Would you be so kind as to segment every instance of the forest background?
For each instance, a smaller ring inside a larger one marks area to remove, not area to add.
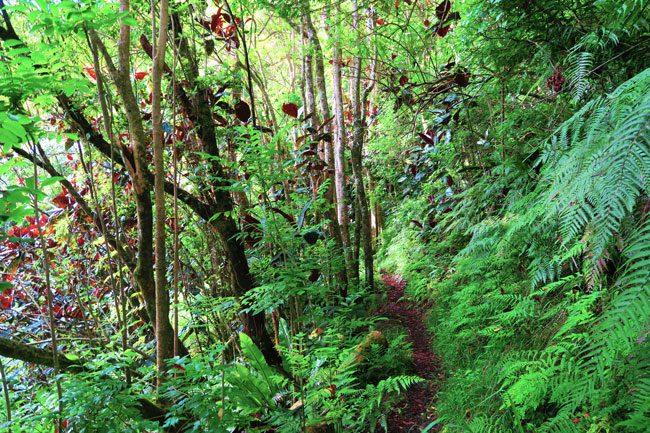
[[[0,261],[0,369],[4,399],[0,432],[225,432],[416,431],[399,422],[414,388],[435,390],[416,424],[421,431],[468,432],[641,432],[650,430],[650,262],[648,6],[647,0],[287,1],[18,1],[0,0]],[[401,275],[406,283],[404,297],[426,315],[441,374],[418,372],[408,328],[385,316],[381,308],[391,302],[381,276]]]

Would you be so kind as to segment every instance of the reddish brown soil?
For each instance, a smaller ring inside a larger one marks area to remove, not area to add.
[[[401,276],[384,274],[382,278],[387,287],[388,297],[388,302],[380,308],[379,314],[406,328],[408,332],[408,338],[412,345],[413,351],[413,373],[427,380],[414,385],[407,390],[405,397],[393,410],[389,416],[388,425],[389,429],[388,433],[412,433],[419,432],[437,418],[433,404],[437,389],[436,385],[441,377],[440,360],[431,350],[431,343],[428,331],[424,323],[425,313],[412,302],[402,299],[406,282]],[[434,432],[440,430],[438,425],[428,431]]]

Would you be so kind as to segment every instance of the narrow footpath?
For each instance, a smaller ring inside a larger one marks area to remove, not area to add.
[[[420,432],[436,419],[435,409],[433,401],[437,391],[437,384],[442,376],[440,360],[431,350],[431,342],[427,328],[424,322],[425,314],[415,303],[403,299],[406,282],[400,275],[383,274],[382,279],[387,287],[388,301],[379,311],[380,315],[387,317],[390,321],[407,329],[408,337],[413,349],[413,373],[427,380],[414,385],[407,390],[405,398],[397,405],[389,416],[388,425],[389,429],[388,433],[413,433]],[[436,425],[427,431],[434,432],[439,431],[441,426]]]

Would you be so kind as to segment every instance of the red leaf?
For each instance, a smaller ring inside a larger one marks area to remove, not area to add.
[[[89,66],[87,67],[84,68],[84,69],[89,76],[94,80],[96,80],[96,73],[94,68]]]
[[[138,80],[143,80],[149,74],[146,72],[140,71],[135,73],[135,79]]]
[[[408,83],[408,77],[407,77],[403,75],[400,78],[399,82],[402,86]]]
[[[58,208],[65,209],[69,208],[75,203],[71,196],[69,196],[68,191],[64,188],[62,188],[62,192],[56,196],[52,199],[52,203],[56,205]]]
[[[438,27],[436,34],[441,37],[445,37],[448,32],[450,28],[450,26],[445,26],[447,27]]]
[[[235,104],[234,108],[235,114],[238,119],[243,122],[247,122],[250,119],[251,115],[251,110],[249,106],[246,102],[240,100],[240,101]]]
[[[67,154],[67,158],[70,162],[71,160],[72,162],[73,158],[71,154]]]
[[[219,126],[227,126],[228,123],[226,119],[222,116],[218,114],[215,114],[214,117],[215,120]]]
[[[445,0],[439,4],[436,8],[436,15],[438,19],[443,20],[446,18],[450,11],[451,7],[451,1],[449,0]]]
[[[11,308],[13,301],[13,295],[11,294],[1,294],[0,297],[0,308],[5,309],[3,310],[9,309]]]
[[[321,275],[319,270],[317,269],[313,269],[310,271],[310,275],[308,278],[310,282],[314,282],[317,281],[320,276]]]
[[[447,175],[449,176],[446,176],[446,182],[448,186],[448,187],[452,187],[454,183],[454,182],[451,176]]]
[[[292,103],[283,103],[282,107],[282,111],[289,116],[294,117],[292,118],[297,118],[298,114],[298,108],[296,104]]]
[[[221,9],[219,9],[218,12],[211,17],[210,28],[211,31],[217,33],[218,30],[222,29],[224,22],[224,20],[222,16]]]
[[[288,222],[292,223],[295,221],[293,217],[294,216],[292,216],[278,208],[274,207],[272,207],[269,209],[283,216]]]
[[[206,29],[206,30],[211,31],[211,21],[205,20],[206,19],[201,19],[199,20],[198,20],[200,25]]]
[[[384,20],[380,18],[381,19],[377,19],[376,22],[377,25],[384,25],[385,23],[385,21]]]
[[[425,27],[429,27],[430,26],[430,22],[427,18],[423,23]]]
[[[429,136],[425,134],[421,133],[418,133],[418,135],[423,141],[432,146],[436,144],[435,143],[433,139]]]

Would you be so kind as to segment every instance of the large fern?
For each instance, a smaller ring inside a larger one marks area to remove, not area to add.
[[[580,242],[586,245],[590,261],[596,274],[600,269],[599,262],[606,258],[606,248],[611,245],[626,216],[630,214],[642,195],[647,194],[650,175],[650,95],[647,90],[650,86],[650,68],[627,82],[607,97],[599,98],[587,104],[575,115],[561,126],[549,142],[542,160],[546,162],[540,183],[540,189],[548,207],[557,211],[548,213],[547,223],[554,222],[559,214],[561,242],[569,248]],[[577,255],[583,251],[576,250]]]
[[[449,362],[470,369],[451,378],[446,395],[442,411],[453,411],[455,421],[464,418],[466,422],[458,431],[541,432],[638,432],[649,426],[650,359],[646,341],[650,327],[650,225],[647,212],[650,172],[649,124],[650,120],[650,70],[645,70],[606,96],[587,102],[547,140],[539,161],[541,169],[536,188],[494,214],[484,213],[482,218],[466,218],[467,227],[448,225],[448,230],[472,236],[454,260],[455,273],[437,285],[438,297],[446,297],[444,316],[437,328],[439,342]],[[480,198],[466,207],[481,208],[479,201],[493,179],[482,180],[464,196]],[[528,267],[528,280],[522,270]]]

